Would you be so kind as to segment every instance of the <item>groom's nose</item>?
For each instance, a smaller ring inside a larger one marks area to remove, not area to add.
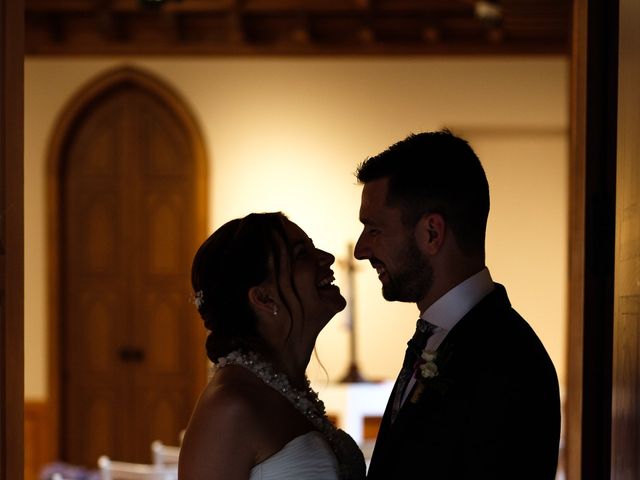
[[[367,241],[365,237],[365,231],[359,237],[355,245],[354,250],[354,257],[359,260],[364,260],[370,257],[370,248]]]

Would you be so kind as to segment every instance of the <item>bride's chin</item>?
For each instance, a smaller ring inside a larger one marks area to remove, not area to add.
[[[322,328],[326,327],[326,325],[332,321],[338,313],[344,310],[346,306],[346,301],[343,297],[340,302],[336,302],[330,306],[326,319],[322,323]]]
[[[335,286],[331,286],[324,290],[321,294],[322,301],[331,311],[333,316],[345,309],[347,303],[345,298],[341,294],[339,289]]]
[[[335,303],[333,310],[334,311],[333,316],[342,311],[346,308],[347,303],[345,298],[340,295],[340,299],[339,300],[337,299]]]
[[[336,313],[343,310],[346,306],[347,303],[345,297],[343,296],[338,288],[333,288],[329,293],[331,294],[325,296],[325,302],[331,305],[332,308],[335,309]]]

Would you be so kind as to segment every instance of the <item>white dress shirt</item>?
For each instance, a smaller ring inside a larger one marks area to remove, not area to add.
[[[447,292],[422,313],[421,318],[434,325],[435,329],[427,342],[425,350],[436,351],[451,329],[475,306],[487,295],[493,291],[494,284],[487,267],[468,278]],[[402,405],[415,384],[415,376],[412,376],[405,390],[402,400]]]

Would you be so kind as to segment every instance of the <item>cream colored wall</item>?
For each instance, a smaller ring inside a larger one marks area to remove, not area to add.
[[[46,365],[47,286],[46,281],[45,155],[56,117],[75,92],[103,70],[127,64],[145,68],[169,83],[182,95],[200,123],[208,148],[211,228],[252,211],[283,210],[309,233],[317,245],[346,259],[348,242],[354,242],[360,232],[357,217],[360,191],[352,175],[357,163],[410,133],[449,126],[470,138],[485,165],[493,193],[488,236],[488,265],[495,279],[508,287],[514,306],[527,318],[547,346],[564,385],[566,324],[568,64],[561,58],[428,59],[387,57],[379,59],[254,59],[250,58],[136,59],[27,59],[25,71],[25,397],[33,400],[47,398]],[[417,315],[415,305],[388,303],[381,299],[379,285],[372,268],[360,263],[357,275],[357,302],[360,363],[366,378],[394,378]],[[338,315],[321,334],[317,351],[332,381],[339,379],[347,365],[347,311]],[[314,380],[324,381],[324,373],[314,360],[308,372]],[[337,280],[347,294],[344,269],[337,267]]]

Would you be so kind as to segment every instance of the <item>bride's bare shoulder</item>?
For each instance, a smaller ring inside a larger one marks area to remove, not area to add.
[[[198,401],[197,410],[201,409],[206,411],[207,416],[216,416],[223,415],[230,421],[236,423],[244,418],[249,421],[255,421],[254,416],[259,405],[260,391],[265,387],[251,373],[240,367],[231,366],[216,371]]]
[[[257,449],[260,440],[264,434],[265,426],[259,403],[260,394],[255,389],[262,387],[252,383],[250,378],[246,378],[243,372],[227,367],[222,371],[216,372],[202,393],[192,414],[185,436],[185,444],[191,444],[198,447],[216,445],[223,442],[226,447],[240,446],[244,449],[248,448]]]
[[[201,395],[187,427],[180,455],[180,478],[189,479],[220,478],[230,479],[241,478],[248,478],[249,472],[261,450],[263,433],[258,410],[254,401],[251,397],[250,388],[242,378],[234,379],[234,375],[228,376],[226,371],[224,375],[215,374]]]

